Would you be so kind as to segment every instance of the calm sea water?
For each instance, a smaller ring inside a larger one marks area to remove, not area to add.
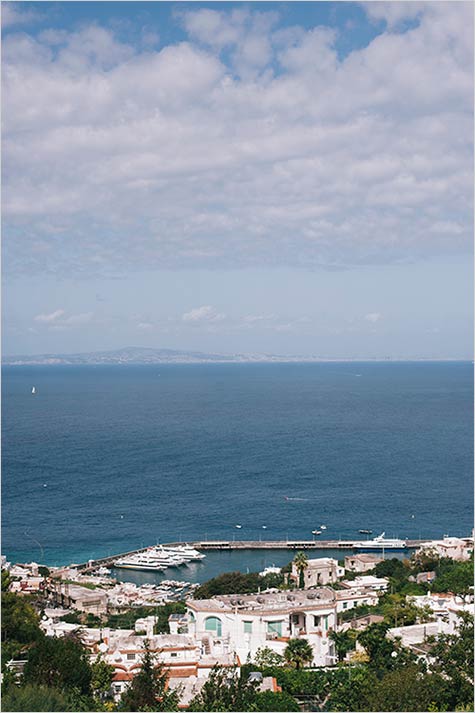
[[[14,561],[37,560],[52,565],[118,553],[155,542],[209,538],[263,539],[310,538],[312,529],[326,523],[328,538],[354,537],[360,527],[400,537],[434,537],[469,534],[473,526],[473,368],[470,363],[365,363],[43,367],[3,367],[3,489],[2,552]],[[287,552],[209,554],[205,570],[200,564],[187,571],[190,579],[202,579],[223,569],[255,569],[270,563],[282,564],[290,559]]]

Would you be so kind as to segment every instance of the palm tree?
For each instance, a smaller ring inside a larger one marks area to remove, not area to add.
[[[347,653],[351,650],[355,648],[355,633],[348,631],[341,631],[339,632],[331,630],[329,634],[330,639],[334,642],[335,648],[339,662],[343,661]]]
[[[308,559],[307,555],[303,552],[298,552],[295,557],[293,561],[298,573],[299,577],[299,587],[304,589],[304,572],[308,565]]]
[[[291,639],[285,649],[284,654],[285,661],[297,669],[299,669],[306,664],[310,664],[313,659],[313,649],[307,640],[302,638]]]

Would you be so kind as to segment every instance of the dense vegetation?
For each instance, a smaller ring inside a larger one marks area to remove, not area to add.
[[[255,663],[244,665],[241,676],[246,677],[250,671],[260,670],[264,676],[274,676],[284,692],[312,710],[343,711],[442,711],[473,710],[473,618],[464,613],[457,635],[443,636],[432,645],[431,656],[433,662],[429,668],[427,664],[397,642],[386,638],[387,624],[374,624],[358,634],[358,640],[365,652],[360,661],[341,665],[331,670],[309,670],[286,665],[269,650],[260,651]]]
[[[229,572],[220,575],[209,580],[196,589],[194,596],[197,599],[206,599],[218,595],[255,593],[269,588],[280,587],[284,586],[284,576],[281,574],[268,574],[262,577],[257,573],[252,573],[244,574],[240,572]]]

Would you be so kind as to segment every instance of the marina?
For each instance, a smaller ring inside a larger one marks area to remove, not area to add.
[[[364,549],[366,541],[354,540],[274,540],[264,541],[260,540],[248,541],[226,540],[202,540],[189,543],[177,542],[164,544],[160,546],[154,545],[129,552],[92,560],[75,566],[78,570],[92,572],[100,567],[111,566],[118,568],[140,569],[158,572],[169,567],[181,566],[179,557],[170,556],[167,561],[160,559],[159,553],[196,552],[194,559],[195,563],[204,558],[204,552],[220,552],[245,550],[266,552],[279,550],[288,551],[305,551],[309,550],[326,551],[330,550],[334,551],[359,550]],[[411,550],[419,547],[429,540],[409,540],[399,541],[404,542],[403,546],[395,547],[389,545],[386,549]],[[385,550],[384,540],[379,540],[379,548],[371,547],[372,541],[368,540],[370,549]]]

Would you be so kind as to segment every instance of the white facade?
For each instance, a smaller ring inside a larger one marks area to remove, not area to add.
[[[457,560],[468,560],[473,552],[474,548],[474,543],[473,538],[444,537],[442,540],[436,540],[426,543],[417,551],[420,552],[427,549],[431,549],[436,551],[440,557],[445,557]]]
[[[304,588],[324,586],[338,581],[339,578],[344,576],[345,572],[344,568],[340,567],[336,559],[325,557],[310,559],[307,562],[307,566],[303,572]],[[293,562],[291,577],[297,583],[299,583],[299,571]]]
[[[375,606],[379,601],[378,593],[372,590],[354,587],[346,590],[340,590],[335,592],[336,598],[336,605],[337,613],[341,613],[357,606],[367,605],[368,606]]]
[[[241,664],[253,659],[259,648],[267,647],[282,655],[291,638],[303,637],[311,644],[314,654],[313,665],[320,666],[333,664],[335,659],[333,643],[329,637],[330,630],[336,629],[336,601],[335,592],[323,588],[317,591],[276,592],[271,594],[224,596],[206,600],[187,600],[188,614],[188,631],[197,641],[201,641],[204,650],[210,652],[235,653]]]
[[[358,576],[353,580],[344,580],[341,584],[349,589],[357,589],[362,590],[366,589],[376,591],[386,591],[389,585],[389,580],[385,578],[378,578],[371,575],[361,575],[363,576]]]
[[[351,555],[345,557],[345,570],[355,572],[365,572],[370,571],[379,563],[383,561],[382,557],[375,554],[367,553],[359,553]]]

